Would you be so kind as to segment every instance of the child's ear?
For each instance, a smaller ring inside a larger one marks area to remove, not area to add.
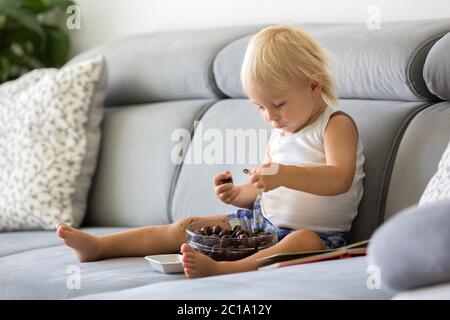
[[[316,97],[320,96],[321,95],[322,87],[322,83],[320,77],[317,75],[313,75],[313,76],[310,80],[310,86],[311,94]]]

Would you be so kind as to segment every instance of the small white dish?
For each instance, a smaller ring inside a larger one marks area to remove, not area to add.
[[[151,266],[156,270],[163,273],[179,273],[184,272],[182,261],[182,254],[163,254],[161,255],[155,255],[145,256],[145,259],[150,262]]]

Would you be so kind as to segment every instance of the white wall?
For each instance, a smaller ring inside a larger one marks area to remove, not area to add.
[[[171,30],[205,28],[215,26],[244,25],[248,24],[271,23],[314,22],[357,22],[366,23],[369,14],[367,10],[370,5],[376,5],[380,8],[382,28],[382,21],[427,19],[436,18],[450,18],[450,0],[291,0],[74,0],[81,7],[81,29],[70,31],[73,44],[72,55],[107,41],[130,34]]]

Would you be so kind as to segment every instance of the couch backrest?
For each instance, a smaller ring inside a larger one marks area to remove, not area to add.
[[[433,100],[437,98],[428,90],[423,77],[423,68],[425,60],[430,49],[439,39],[449,31],[450,21],[446,20],[426,21],[388,22],[382,24],[382,28],[378,30],[369,30],[365,24],[297,24],[316,38],[331,55],[333,59],[332,69],[336,90],[340,99],[362,99],[416,101]],[[233,98],[246,98],[239,81],[239,72],[247,44],[253,35],[249,35],[231,43],[219,52],[214,62],[214,73],[218,88],[226,95]]]
[[[417,114],[412,120],[403,135],[398,150],[392,172],[386,206],[385,219],[389,218],[404,208],[415,205],[420,198],[428,182],[436,171],[440,159],[450,140],[450,93],[450,34],[446,34],[434,45],[427,56],[424,67],[424,78],[430,91],[445,101],[433,105]]]
[[[253,34],[264,26],[252,26],[136,36],[101,46],[76,58],[81,59],[100,52],[104,54],[109,65],[111,79],[107,101],[108,108],[103,126],[103,140],[98,167],[91,193],[86,224],[134,226],[170,222],[187,215],[207,215],[230,211],[231,207],[223,205],[213,195],[212,178],[215,174],[226,169],[232,172],[237,183],[245,181],[247,177],[240,173],[242,168],[251,166],[247,163],[228,164],[213,163],[221,157],[201,159],[197,165],[191,156],[220,132],[225,138],[227,129],[247,129],[248,137],[257,132],[261,141],[267,140],[268,130],[255,108],[244,95],[239,83],[239,71],[246,45]],[[342,109],[353,116],[359,127],[366,157],[364,186],[365,192],[352,232],[353,239],[368,238],[384,218],[386,197],[397,198],[388,187],[401,138],[412,120],[444,96],[435,86],[427,86],[423,72],[430,50],[450,29],[450,20],[383,23],[381,30],[368,30],[365,25],[349,24],[304,24],[300,26],[315,36],[330,53],[335,56],[334,77]],[[193,134],[191,143],[187,144],[187,157],[180,163],[172,161],[181,157],[173,154],[177,143],[171,139],[180,127]],[[249,160],[256,152],[261,160],[264,148],[250,151],[248,147],[235,145],[235,150]],[[201,120],[200,125],[194,128],[194,120]]]
[[[100,45],[77,56],[71,62],[85,59],[99,53],[105,55],[109,68],[108,94],[106,100],[106,106],[123,106],[177,100],[223,98],[224,94],[217,88],[213,73],[212,64],[218,52],[232,41],[247,34],[257,31],[261,27],[255,26],[159,33],[147,33],[130,36]]]

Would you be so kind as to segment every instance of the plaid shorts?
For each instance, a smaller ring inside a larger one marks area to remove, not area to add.
[[[256,228],[261,228],[266,231],[271,232],[276,232],[278,236],[279,241],[292,232],[296,231],[295,229],[278,227],[262,215],[260,207],[260,198],[258,197],[255,201],[252,210],[244,209],[239,209],[235,212],[229,213],[228,218],[231,224],[239,224],[244,230],[252,230]],[[316,232],[324,244],[327,249],[335,249],[346,245],[349,238],[349,232]]]

